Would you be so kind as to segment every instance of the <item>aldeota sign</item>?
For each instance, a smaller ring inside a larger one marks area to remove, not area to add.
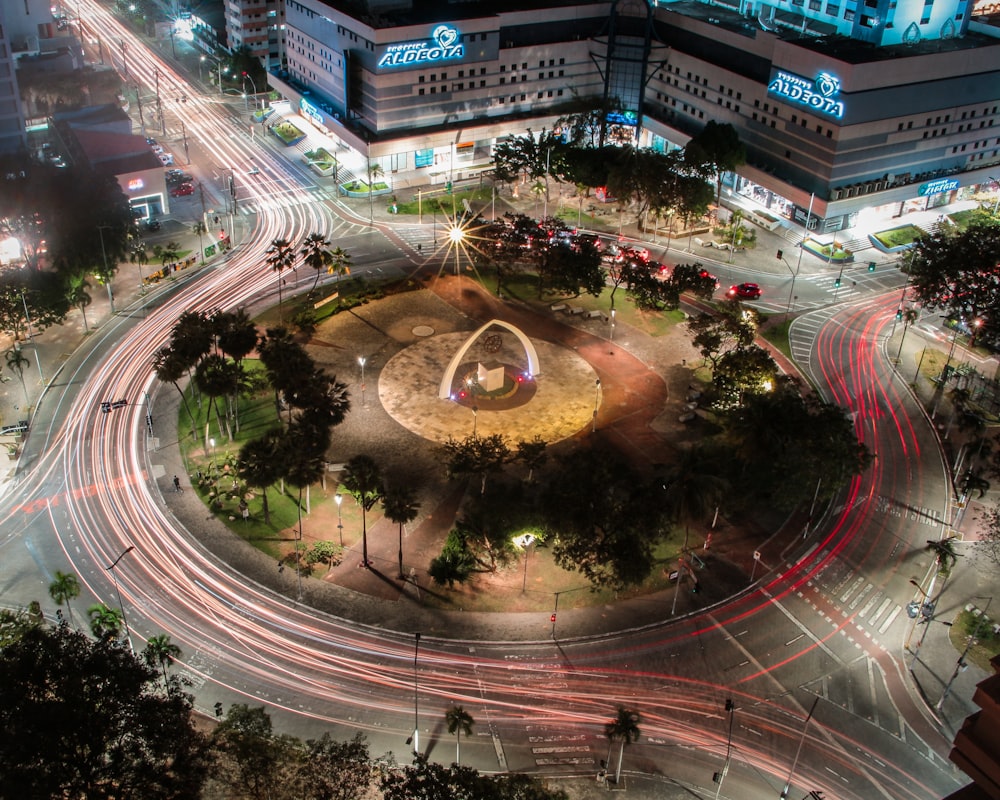
[[[433,31],[430,40],[412,42],[388,46],[377,65],[380,68],[455,60],[464,58],[464,47],[461,43],[458,30],[448,25],[439,25]]]
[[[794,103],[805,106],[817,112],[839,119],[844,116],[844,103],[837,98],[841,88],[840,79],[826,72],[821,72],[812,80],[790,73],[778,71],[768,86],[769,93]]]
[[[940,193],[953,191],[960,186],[959,180],[948,178],[931,181],[923,184],[918,187],[918,196],[924,197]]]

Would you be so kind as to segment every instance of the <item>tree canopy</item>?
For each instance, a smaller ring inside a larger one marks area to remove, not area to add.
[[[64,623],[54,628],[32,625],[0,649],[0,784],[6,797],[166,798],[197,797],[209,765],[206,739],[191,725],[191,699],[178,691],[164,692],[159,684],[159,668],[132,654],[125,643],[114,637],[93,640]]]
[[[912,292],[918,301],[928,310],[941,310],[955,320],[964,320],[968,326],[979,326],[979,335],[994,341],[1000,338],[1000,219],[984,211],[973,217],[964,231],[945,225],[933,233],[920,236],[913,246],[907,268]]]

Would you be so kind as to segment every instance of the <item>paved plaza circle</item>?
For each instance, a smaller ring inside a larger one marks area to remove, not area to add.
[[[589,363],[570,349],[544,341],[532,340],[537,352],[540,370],[536,375],[527,376],[527,358],[515,336],[507,331],[499,335],[503,345],[495,352],[472,346],[456,373],[454,399],[438,398],[439,385],[450,360],[469,338],[468,331],[428,336],[415,342],[392,357],[382,369],[378,381],[378,393],[382,406],[396,421],[415,434],[437,443],[478,435],[504,434],[511,443],[530,440],[537,436],[549,444],[568,438],[591,425],[595,406],[601,399],[597,375]],[[503,365],[505,372],[516,384],[502,392],[476,399],[474,380],[479,362],[496,362]],[[464,398],[460,393],[467,380],[473,382]],[[528,383],[516,385],[519,379]]]

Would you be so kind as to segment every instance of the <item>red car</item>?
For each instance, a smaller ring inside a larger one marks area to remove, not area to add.
[[[761,298],[762,291],[757,283],[743,283],[741,284],[732,286],[728,292],[729,296],[734,298],[754,300]]]
[[[194,186],[190,183],[183,183],[170,190],[170,195],[173,197],[178,197],[194,194]]]

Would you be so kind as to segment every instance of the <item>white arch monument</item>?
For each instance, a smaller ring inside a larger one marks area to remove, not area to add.
[[[498,326],[504,328],[514,334],[523,347],[528,363],[528,375],[533,377],[539,374],[538,356],[534,346],[527,336],[517,327],[505,321],[494,319],[472,333],[451,359],[445,371],[439,387],[439,399],[447,399],[451,397],[454,377],[465,355],[481,334],[493,326]]]

